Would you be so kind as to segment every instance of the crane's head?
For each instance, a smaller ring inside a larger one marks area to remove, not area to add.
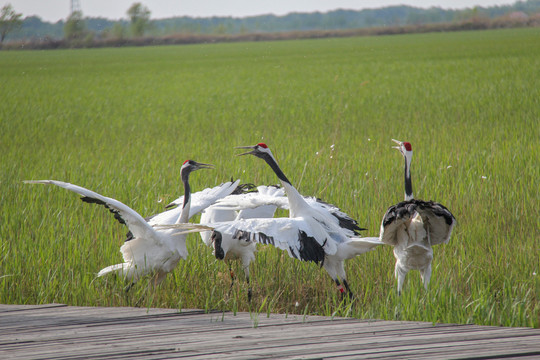
[[[183,177],[187,177],[192,172],[201,169],[212,169],[213,165],[209,164],[199,163],[195,161],[191,160],[186,160],[183,164],[181,168],[181,176]]]
[[[214,248],[214,254],[217,260],[222,260],[225,258],[226,252],[222,245],[223,241],[223,237],[221,232],[214,230],[211,235],[211,240],[213,244]]]
[[[250,154],[256,156],[260,158],[265,159],[269,157],[273,158],[273,154],[265,143],[259,143],[259,144],[251,146],[245,146],[235,147],[238,149],[250,149],[252,150],[244,153],[238,154],[238,156],[246,155]]]
[[[393,146],[393,148],[398,149],[406,159],[411,159],[412,157],[412,147],[410,143],[408,142],[403,142],[393,139],[391,140],[399,145],[400,146]]]

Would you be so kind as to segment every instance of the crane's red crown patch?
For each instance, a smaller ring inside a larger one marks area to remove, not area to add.
[[[264,143],[258,143],[257,145],[263,148],[268,148],[268,146]]]
[[[412,151],[412,147],[410,143],[408,142],[403,142],[403,145],[407,151]]]

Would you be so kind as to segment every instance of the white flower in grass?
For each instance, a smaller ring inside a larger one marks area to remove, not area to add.
[[[319,154],[318,150],[316,153],[317,157]]]
[[[449,165],[445,168],[448,169],[453,168],[451,167],[453,166]]]
[[[300,305],[298,301],[295,302],[295,307],[299,307],[299,305]]]
[[[483,180],[486,180],[487,178],[487,176],[481,176],[482,181]]]
[[[368,142],[372,140],[370,139],[369,137],[367,140]]]
[[[335,144],[332,144],[330,147],[333,152],[335,145]]]

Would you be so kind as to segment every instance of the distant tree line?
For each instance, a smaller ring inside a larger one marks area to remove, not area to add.
[[[37,16],[28,17],[21,21],[19,28],[8,33],[5,40],[58,41],[62,39],[82,43],[86,42],[140,38],[144,36],[153,38],[166,37],[182,37],[188,35],[236,36],[252,34],[291,33],[312,31],[331,32],[337,30],[364,29],[371,28],[423,26],[430,24],[446,24],[473,20],[478,21],[498,18],[518,13],[522,16],[540,16],[540,0],[518,1],[512,5],[468,8],[459,10],[434,7],[425,9],[409,6],[391,6],[377,9],[353,10],[337,10],[324,13],[292,13],[282,16],[268,15],[254,16],[242,18],[224,17],[196,18],[188,17],[178,17],[151,20],[148,8],[140,3],[134,3],[126,12],[128,20],[111,20],[103,18],[83,17],[82,13],[74,12],[68,19],[54,23],[44,22]]]

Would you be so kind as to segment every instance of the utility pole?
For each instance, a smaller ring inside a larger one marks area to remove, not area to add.
[[[73,14],[75,12],[82,12],[81,6],[80,5],[80,1],[78,0],[71,0],[70,14]]]

